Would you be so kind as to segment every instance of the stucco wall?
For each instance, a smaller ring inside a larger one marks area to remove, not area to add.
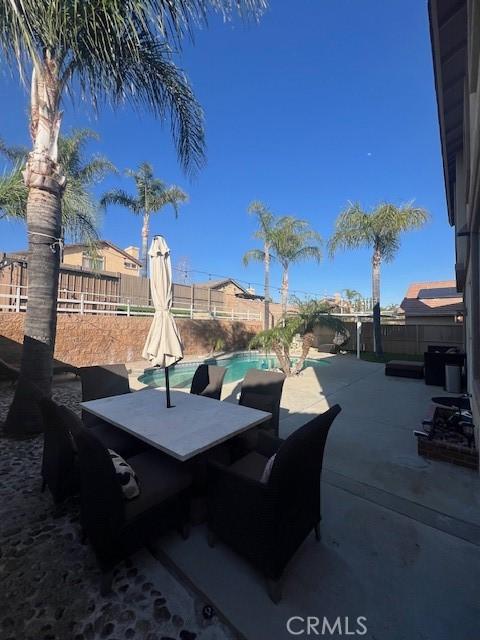
[[[113,273],[120,273],[128,275],[139,276],[140,270],[138,266],[134,269],[129,269],[124,266],[127,259],[124,255],[113,249],[112,247],[107,246],[97,249],[98,256],[104,258],[104,266],[102,270]],[[83,256],[83,249],[69,248],[67,244],[64,251],[63,260],[64,264],[76,266],[82,266]]]
[[[55,351],[56,360],[76,366],[105,363],[118,363],[139,360],[151,322],[152,318],[113,316],[83,316],[76,314],[60,314],[57,321],[57,335]],[[186,355],[206,354],[211,350],[217,338],[222,338],[226,350],[235,350],[245,348],[251,336],[261,330],[261,322],[249,322],[178,319],[177,321],[184,345]],[[14,364],[19,362],[23,335],[23,324],[25,315],[21,313],[0,313],[0,358]]]

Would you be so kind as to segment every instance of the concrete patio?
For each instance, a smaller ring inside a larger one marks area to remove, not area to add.
[[[420,425],[432,396],[442,391],[417,380],[384,377],[384,365],[358,361],[350,356],[330,356],[328,366],[307,369],[300,377],[287,380],[284,390],[280,431],[283,438],[317,413],[338,402],[343,410],[331,429],[325,455],[322,494],[322,542],[315,542],[313,535],[304,543],[285,574],[283,601],[275,607],[266,595],[263,580],[250,566],[221,543],[211,550],[206,543],[205,527],[196,527],[187,543],[173,537],[160,541],[158,553],[206,595],[247,640],[292,637],[286,626],[290,616],[327,618],[331,626],[339,615],[342,619],[342,632],[346,634],[344,617],[349,616],[349,630],[355,630],[357,616],[367,617],[365,638],[394,640],[419,638],[426,639],[470,640],[478,635],[480,612],[477,581],[480,574],[480,476],[474,472],[441,462],[418,458],[412,430]],[[292,627],[298,637],[307,637],[306,626],[297,618]],[[226,400],[234,400],[240,385],[228,385],[223,392]]]

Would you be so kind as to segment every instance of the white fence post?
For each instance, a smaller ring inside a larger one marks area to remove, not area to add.
[[[127,300],[127,316],[130,317],[130,300]]]
[[[83,315],[84,313],[84,293],[81,293],[80,300],[80,314]]]
[[[17,286],[16,291],[15,306],[15,310],[16,312],[20,312],[21,300],[21,287],[19,286]]]

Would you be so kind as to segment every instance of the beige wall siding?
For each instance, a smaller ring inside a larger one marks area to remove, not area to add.
[[[108,272],[125,274],[128,275],[139,276],[140,268],[134,262],[135,268],[128,268],[124,265],[130,261],[122,254],[111,247],[107,246],[97,250],[97,255],[105,260],[104,261],[103,270]],[[75,248],[71,249],[67,246],[64,251],[63,262],[65,264],[75,266],[83,266],[83,251]]]

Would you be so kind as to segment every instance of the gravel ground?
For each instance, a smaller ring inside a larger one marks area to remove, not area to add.
[[[7,640],[88,640],[100,639],[191,640],[197,639],[207,640],[233,639],[237,636],[215,613],[199,595],[183,584],[145,550],[118,566],[114,579],[113,591],[107,598],[99,594],[99,574],[92,551],[79,541],[78,502],[73,499],[56,509],[48,492],[41,493],[40,466],[42,447],[42,437],[21,441],[15,441],[0,436],[0,639]],[[78,410],[79,385],[70,383],[56,386],[53,396],[58,401]],[[11,387],[0,387],[0,423],[4,420],[12,395]]]

